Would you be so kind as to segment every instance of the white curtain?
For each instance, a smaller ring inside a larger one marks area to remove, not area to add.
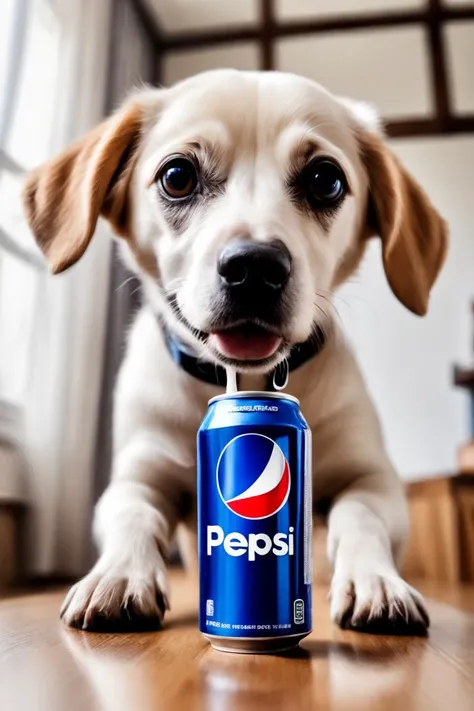
[[[90,528],[94,496],[104,484],[110,457],[106,447],[110,433],[110,413],[101,416],[102,430],[98,429],[100,405],[111,398],[111,383],[105,399],[102,372],[106,341],[111,351],[115,345],[106,339],[112,261],[112,243],[107,225],[101,222],[83,259],[65,274],[51,277],[26,225],[21,206],[21,187],[25,171],[49,158],[100,121],[109,105],[118,103],[132,85],[153,74],[154,50],[131,0],[0,0],[0,495],[0,505],[5,501],[27,501],[26,570],[28,575],[82,574],[91,562]],[[5,452],[19,439],[27,464],[25,478],[10,456],[7,463]],[[96,476],[97,431],[104,442],[102,452],[103,478]],[[114,268],[112,289],[121,276]],[[116,326],[117,333],[125,326],[125,316]],[[106,358],[115,362],[114,353],[108,352]]]
[[[107,303],[110,256],[110,238],[104,225],[100,225],[90,248],[81,262],[66,274],[53,278],[45,273],[38,273],[30,354],[30,368],[25,409],[25,444],[28,463],[29,509],[27,538],[28,544],[28,573],[45,575],[54,572],[76,574],[83,571],[87,562],[95,446]],[[111,11],[111,0],[51,0],[55,5],[61,22],[60,73],[58,78],[56,144],[52,148],[56,152],[101,120],[105,108]]]

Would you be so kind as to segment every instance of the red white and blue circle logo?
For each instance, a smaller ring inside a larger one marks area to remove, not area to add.
[[[234,514],[247,519],[262,519],[273,515],[283,507],[287,500],[290,489],[290,472],[289,465],[279,445],[270,438],[260,434],[252,433],[237,436],[229,442],[221,453],[217,466],[217,488],[224,503]]]

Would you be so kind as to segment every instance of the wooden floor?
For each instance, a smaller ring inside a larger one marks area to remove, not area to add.
[[[326,590],[316,589],[314,603],[314,631],[294,657],[266,657],[223,654],[212,650],[197,631],[195,586],[179,572],[172,576],[173,611],[163,632],[129,635],[107,635],[65,630],[57,619],[62,594],[52,593],[14,598],[0,602],[0,710],[5,711],[134,711],[188,710],[225,711],[332,709],[358,711],[474,711],[474,588],[424,589],[428,596],[436,592],[437,601],[429,600],[433,628],[428,639],[376,637],[338,630],[329,623]]]

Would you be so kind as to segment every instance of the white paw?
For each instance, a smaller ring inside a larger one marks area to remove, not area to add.
[[[369,571],[365,565],[365,569],[358,572],[353,567],[350,576],[338,570],[333,578],[331,586],[331,618],[342,628],[378,634],[412,635],[425,635],[429,626],[429,619],[422,596],[413,588],[400,578],[397,572],[385,570],[381,573]]]
[[[59,615],[67,625],[83,629],[101,631],[121,631],[156,628],[160,626],[166,609],[169,609],[167,580],[165,563],[156,546],[152,556],[140,556],[140,560],[129,563],[123,560],[112,560],[103,554],[90,573],[73,586],[66,596]]]

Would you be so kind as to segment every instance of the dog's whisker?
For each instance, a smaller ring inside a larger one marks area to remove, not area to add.
[[[128,277],[118,286],[116,288],[114,291],[114,293],[116,293],[122,289],[129,283],[137,278],[135,275],[132,275]]]
[[[342,295],[328,291],[317,289],[315,293],[319,297],[323,299],[329,303],[333,309],[337,309],[336,305],[333,302],[333,300],[337,300],[349,308],[352,304],[350,302],[352,295]],[[354,298],[358,298],[356,295]]]
[[[322,322],[323,323],[319,324],[323,331],[325,331],[325,325],[329,325],[331,322],[331,316],[329,312],[316,300],[314,300],[313,303],[314,307],[322,314],[323,318]],[[322,295],[315,295],[326,302],[339,320],[342,322],[341,316],[338,310],[334,304],[326,297]]]
[[[323,308],[323,307],[318,304],[317,302],[313,302],[314,305],[323,316],[325,320],[326,319],[328,318],[328,314],[327,313]]]
[[[170,304],[173,308],[173,312],[174,316],[178,322],[185,326],[188,331],[194,336],[199,343],[204,344],[205,340],[203,336],[201,331],[190,324],[183,316],[180,310],[176,293],[171,293],[167,295],[167,299]]]
[[[321,294],[317,294],[317,297],[324,300],[329,306],[332,311],[342,324],[343,320],[339,311],[335,304],[329,299],[325,296]],[[318,310],[323,312],[324,316],[330,321],[330,315],[323,309],[321,305],[314,301],[314,305]]]
[[[332,303],[333,299],[337,300],[341,302],[347,306],[349,306],[349,299],[353,295],[345,295],[343,296],[339,293],[326,290],[322,289],[316,289],[316,295],[326,299]]]

